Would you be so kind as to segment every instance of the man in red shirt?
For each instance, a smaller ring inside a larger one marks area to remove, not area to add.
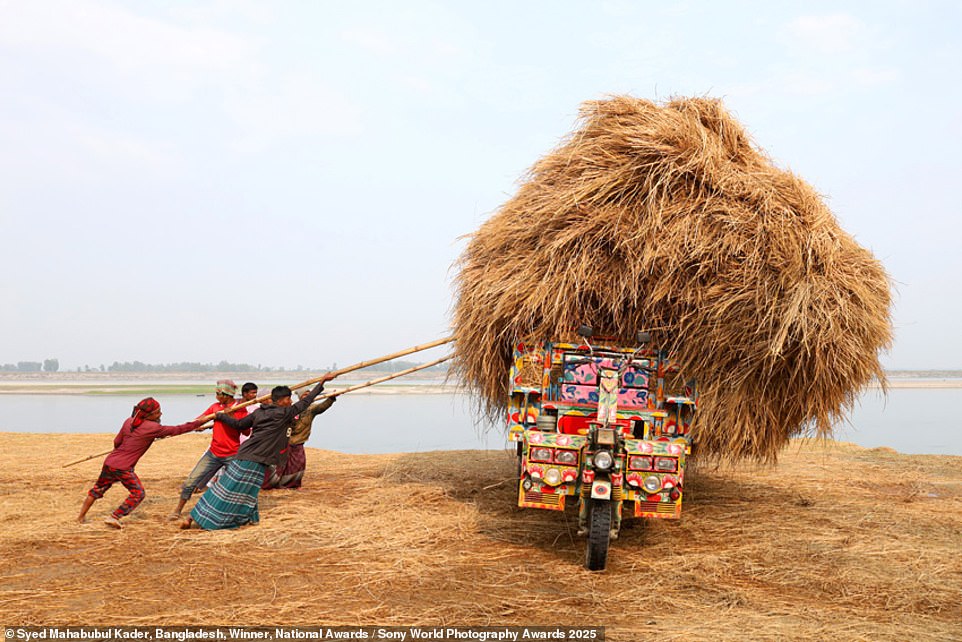
[[[135,465],[150,447],[155,439],[182,434],[200,428],[201,422],[193,421],[177,426],[163,426],[159,424],[161,414],[160,403],[149,397],[144,399],[135,406],[131,417],[126,420],[114,440],[114,450],[105,458],[99,478],[89,492],[82,506],[78,519],[79,523],[85,523],[85,517],[92,504],[103,495],[114,483],[119,482],[129,491],[128,497],[115,511],[104,520],[107,525],[119,529],[124,527],[120,519],[134,510],[141,502],[145,495],[144,488],[134,470]]]
[[[202,456],[183,484],[179,502],[175,510],[168,518],[179,519],[186,503],[197,488],[203,489],[219,470],[227,464],[237,453],[240,441],[241,432],[218,421],[214,421],[210,447]],[[235,405],[236,384],[231,380],[218,380],[215,389],[217,401],[208,408],[201,416],[224,412]],[[230,414],[238,420],[246,417],[248,413],[244,407]]]

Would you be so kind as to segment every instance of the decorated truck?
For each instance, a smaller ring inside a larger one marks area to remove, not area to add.
[[[592,328],[583,325],[578,331],[581,344],[547,341],[538,345],[516,344],[510,375],[510,399],[508,405],[508,436],[515,443],[518,460],[518,503],[519,507],[563,511],[569,506],[578,507],[579,534],[587,537],[585,565],[590,570],[604,570],[611,540],[617,538],[624,518],[678,519],[681,513],[686,457],[692,452],[690,435],[697,402],[694,380],[685,382],[678,394],[666,394],[666,380],[674,370],[663,351],[649,347],[650,334],[639,331],[634,348],[603,338],[591,342]]]

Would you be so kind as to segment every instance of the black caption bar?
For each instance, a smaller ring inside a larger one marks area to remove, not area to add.
[[[440,642],[521,642],[544,641],[605,642],[605,627],[563,626],[552,627],[532,626],[488,627],[435,627],[429,626],[407,627],[381,627],[373,626],[351,627],[206,627],[120,627],[98,626],[68,627],[9,627],[4,627],[4,642],[48,642],[69,641],[92,642],[183,642],[224,641],[257,642],[322,640],[327,641],[345,640],[386,641],[405,642],[419,641]]]

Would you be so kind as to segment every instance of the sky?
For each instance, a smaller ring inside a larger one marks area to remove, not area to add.
[[[777,164],[798,174],[822,193],[842,226],[882,261],[895,286],[895,343],[882,360],[887,369],[962,369],[962,196],[962,38],[962,2],[909,1],[792,3],[651,1],[327,2],[0,0],[0,364],[58,358],[62,370],[137,360],[150,363],[230,361],[285,368],[342,366],[445,337],[450,329],[455,263],[469,235],[514,193],[526,170],[576,126],[579,103],[619,93],[659,101],[678,96],[719,97]]]

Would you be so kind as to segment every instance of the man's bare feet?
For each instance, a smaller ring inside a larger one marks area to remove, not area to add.
[[[112,515],[108,515],[104,521],[106,525],[112,528],[118,529],[122,529],[124,526],[122,522],[116,517]]]
[[[188,516],[188,517],[181,522],[179,527],[183,530],[188,530],[192,528],[193,522],[192,518]]]

